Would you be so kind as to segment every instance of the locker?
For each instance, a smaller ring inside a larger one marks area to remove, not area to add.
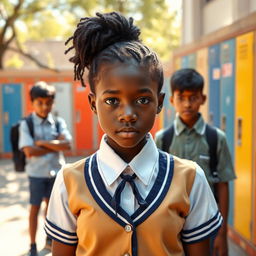
[[[226,134],[227,141],[233,160],[234,158],[234,121],[235,115],[234,117],[235,95],[235,39],[234,39],[221,43],[220,48],[220,54],[221,58],[220,59],[221,68],[220,91],[220,118],[221,116],[220,123],[221,128]],[[229,224],[233,226],[234,212],[234,182],[230,182],[230,194],[229,217]]]
[[[253,83],[253,32],[242,35],[236,38],[236,95],[235,126],[235,162],[237,178],[235,182],[235,201],[234,224],[235,229],[243,236],[249,240],[251,240],[252,236],[251,230],[252,226],[251,224],[252,218],[252,127]]]
[[[253,216],[252,220],[253,232],[253,242],[255,246],[256,244],[256,117],[256,74],[255,70],[256,66],[256,61],[255,57],[256,57],[254,54],[254,67],[253,66],[254,73],[254,77],[253,96],[253,133],[252,137],[253,145]],[[256,52],[256,34],[254,31],[254,53]]]
[[[74,138],[73,127],[73,116],[72,114],[73,106],[72,91],[71,84],[66,82],[53,82],[55,83],[50,83],[55,86],[56,92],[54,103],[52,110],[53,115],[62,117],[65,121],[70,132],[73,138]],[[62,104],[64,100],[65,104]]]
[[[183,56],[181,59],[181,68],[187,68],[189,65],[189,61],[188,56]]]
[[[164,104],[164,124],[163,122],[164,127],[168,127],[169,126],[173,123],[175,116],[175,110],[171,103],[170,102],[171,91],[170,86],[170,78],[165,78],[164,83],[164,87],[163,85],[165,95]]]
[[[208,119],[210,124],[211,124],[217,127],[220,127],[220,75],[221,77],[220,68],[220,45],[218,44],[210,47],[209,46],[208,52],[208,56],[209,60],[208,61],[209,65],[208,70],[208,79],[209,83],[208,87],[209,89],[208,102],[209,110],[209,117]]]
[[[174,67],[174,71],[175,71],[181,68],[182,64],[181,66],[182,62],[182,61],[180,57],[176,58],[175,57]]]
[[[209,95],[208,80],[208,50],[207,48],[203,48],[196,53],[196,65],[195,69],[203,76],[204,80],[204,89],[203,93],[208,96]],[[209,103],[208,98],[205,103],[205,104],[200,107],[200,111],[202,114],[205,121],[208,122],[208,107]]]
[[[197,60],[196,57],[196,53],[191,53],[193,54],[188,55],[188,66],[186,67],[190,68],[194,68],[195,69],[196,68],[196,64]]]
[[[2,133],[3,139],[2,137],[3,145],[3,152],[8,153],[6,152],[11,152],[10,137],[10,127],[21,119],[23,110],[22,105],[22,100],[21,96],[22,90],[22,85],[20,84],[2,84],[2,123],[2,127],[3,135]]]
[[[82,87],[80,83],[76,82],[73,86],[74,88],[73,92],[74,98],[74,131],[75,137],[74,135],[74,140],[76,147],[76,149],[81,150],[91,150],[93,147],[93,143],[94,133],[97,132],[95,129],[93,131],[93,114],[90,108],[88,101],[89,87]]]
[[[30,95],[30,91],[34,84],[35,83],[25,83],[24,86],[25,98],[24,96],[25,100],[25,115],[28,115],[33,112],[32,101],[31,103]]]

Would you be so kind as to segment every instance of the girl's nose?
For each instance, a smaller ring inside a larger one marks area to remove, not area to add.
[[[127,105],[123,108],[122,112],[119,117],[119,121],[124,122],[135,122],[137,120],[137,116],[134,110],[131,106]]]

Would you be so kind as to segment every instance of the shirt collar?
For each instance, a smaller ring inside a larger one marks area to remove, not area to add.
[[[137,176],[145,185],[149,184],[155,169],[159,157],[158,150],[151,135],[152,134],[148,134],[148,138],[146,143],[140,152],[134,157],[130,163],[126,163],[106,142],[106,135],[104,135],[101,141],[99,149],[97,153],[97,158],[99,170],[105,183],[109,186],[115,181],[116,181],[125,168],[129,165]]]
[[[51,113],[49,113],[46,119],[44,119],[40,117],[34,112],[32,113],[33,117],[33,118],[35,122],[35,123],[39,124],[39,125],[45,122],[47,122],[51,124],[55,123],[54,122],[54,121],[53,117]]]
[[[199,117],[197,121],[191,129],[194,129],[198,134],[203,135],[205,133],[205,129],[206,125],[203,118],[201,114],[199,112]],[[181,134],[185,129],[189,129],[181,120],[178,114],[178,112],[174,121],[175,133],[177,136]]]

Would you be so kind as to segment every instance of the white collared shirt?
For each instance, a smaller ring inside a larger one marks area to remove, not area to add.
[[[156,179],[158,172],[158,163],[159,155],[158,150],[150,133],[147,137],[147,142],[139,153],[133,158],[131,162],[127,163],[119,156],[115,153],[113,149],[107,144],[106,140],[106,136],[103,136],[100,145],[97,155],[98,168],[101,176],[106,187],[111,196],[113,196],[117,187],[122,180],[120,174],[124,171],[127,166],[130,166],[133,171],[137,176],[135,183],[143,199],[145,199],[149,193]],[[120,206],[131,216],[139,206],[129,183],[126,183],[124,190],[122,191],[121,198]]]
[[[54,140],[60,134],[64,136],[66,140],[71,141],[72,137],[68,130],[65,122],[63,118],[58,117],[59,129],[59,133],[57,131],[55,122],[53,117],[50,112],[45,120],[41,118],[33,112],[32,117],[34,133],[34,138],[32,138],[25,120],[21,121],[19,129],[19,148],[21,149],[28,146],[34,146],[34,140]],[[34,177],[41,178],[51,177],[50,173],[53,171],[58,172],[62,166],[66,163],[62,152],[54,152],[39,156],[34,156],[26,159],[26,164],[25,168],[27,173],[30,177]]]

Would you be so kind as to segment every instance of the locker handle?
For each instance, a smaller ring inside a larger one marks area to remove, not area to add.
[[[240,146],[242,145],[242,118],[238,118],[237,121],[237,145]]]
[[[227,118],[226,120],[226,115],[222,115],[221,118],[221,128],[225,133],[226,131],[226,122]]]

